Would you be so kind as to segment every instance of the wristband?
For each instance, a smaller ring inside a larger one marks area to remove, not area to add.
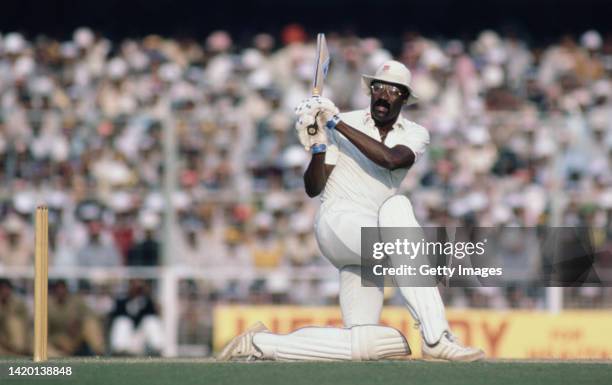
[[[338,115],[333,115],[326,123],[326,127],[329,129],[334,129],[341,119],[340,118]]]
[[[311,148],[311,153],[314,154],[312,155],[326,152],[327,146],[324,144],[314,144]]]

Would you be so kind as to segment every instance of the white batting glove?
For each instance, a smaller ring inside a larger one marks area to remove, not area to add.
[[[320,116],[317,120],[319,124],[317,132],[315,135],[308,135],[308,126],[315,124],[315,115],[311,114],[304,114],[299,116],[296,122],[295,126],[300,143],[304,146],[305,150],[310,151],[311,147],[315,144],[321,144],[328,145],[327,130],[324,123],[322,124]]]
[[[314,115],[318,112],[321,111],[326,121],[334,115],[338,114],[339,110],[331,100],[327,98],[319,96],[311,96],[300,103],[295,109],[296,115],[300,116],[304,114],[310,114]]]

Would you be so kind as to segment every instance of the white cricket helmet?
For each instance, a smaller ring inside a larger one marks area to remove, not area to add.
[[[371,94],[370,86],[373,81],[377,80],[389,83],[400,85],[407,88],[410,92],[410,96],[406,102],[406,106],[417,102],[418,100],[410,86],[412,76],[410,70],[403,64],[397,61],[390,60],[383,63],[377,70],[374,76],[362,75],[362,84],[367,95]]]

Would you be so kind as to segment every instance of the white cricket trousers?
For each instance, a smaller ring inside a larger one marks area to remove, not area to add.
[[[378,213],[367,211],[351,202],[344,200],[331,200],[323,203],[317,215],[315,225],[315,235],[321,251],[326,258],[340,270],[340,292],[339,296],[344,326],[349,327],[357,325],[378,324],[384,300],[382,287],[366,287],[361,285],[360,267],[361,263],[361,227],[377,227],[379,223]],[[420,325],[422,336],[429,345],[437,343],[445,331],[449,330],[442,301],[437,287],[398,287],[411,314]],[[408,199],[404,197],[395,196],[393,204],[398,205],[397,210],[407,214],[402,217],[401,225],[407,227],[419,227]]]

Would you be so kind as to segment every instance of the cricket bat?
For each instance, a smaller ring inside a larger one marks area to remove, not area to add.
[[[325,36],[322,32],[317,35],[317,44],[316,63],[312,91],[312,96],[318,96],[322,95],[324,82],[328,72],[330,62],[330,58]],[[314,135],[317,133],[318,127],[315,120],[315,123],[307,128],[308,135]]]

